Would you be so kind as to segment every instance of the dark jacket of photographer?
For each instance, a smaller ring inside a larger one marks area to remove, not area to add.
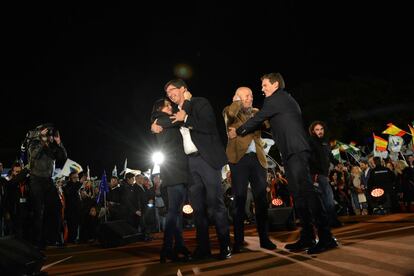
[[[330,163],[336,165],[339,163],[334,157],[331,151],[330,145],[327,139],[321,138],[316,137],[318,136],[312,135],[309,140],[312,151],[309,166],[310,164],[310,170],[312,175],[316,174],[321,175],[328,176],[329,171]]]
[[[62,144],[58,145],[54,142],[46,144],[39,140],[35,140],[30,143],[29,148],[29,160],[31,175],[39,177],[43,177],[48,178],[52,177],[54,162],[56,160],[62,162],[66,160],[67,154],[65,149]]]

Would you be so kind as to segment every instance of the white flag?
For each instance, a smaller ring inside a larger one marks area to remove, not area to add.
[[[276,142],[272,139],[267,138],[263,138],[261,139],[263,143],[263,147],[266,155],[269,153],[270,149],[275,143]]]
[[[126,158],[124,163],[124,167],[122,173],[121,171],[120,175],[123,175],[127,173],[126,171],[127,169],[127,158]]]
[[[139,170],[135,170],[127,168],[124,170],[124,174],[131,173],[135,174],[133,175],[137,175],[141,174],[141,171]]]
[[[389,135],[388,149],[392,152],[400,152],[401,150],[401,148],[404,142],[403,138],[399,136],[395,136]]]
[[[61,172],[63,176],[70,176],[68,175],[72,172],[76,172],[79,173],[83,171],[82,167],[76,162],[72,160],[68,159],[67,159]]]
[[[90,170],[88,165],[87,167],[87,180],[91,180],[90,174]]]

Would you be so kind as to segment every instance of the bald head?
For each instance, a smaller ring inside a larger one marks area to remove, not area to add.
[[[240,87],[236,90],[235,95],[238,96],[241,100],[244,108],[248,108],[252,107],[253,100],[253,96],[252,91],[250,88],[246,87]]]

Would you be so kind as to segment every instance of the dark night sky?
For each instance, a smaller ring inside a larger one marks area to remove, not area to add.
[[[110,171],[114,164],[121,168],[126,157],[131,168],[147,169],[149,156],[154,144],[154,139],[149,130],[149,120],[152,103],[164,95],[163,84],[175,77],[174,68],[177,64],[187,64],[192,70],[192,77],[187,80],[193,95],[208,97],[217,112],[218,126],[224,138],[224,125],[220,116],[222,108],[229,103],[236,88],[242,85],[250,86],[254,92],[256,106],[261,106],[260,77],[265,73],[279,71],[284,75],[288,89],[302,106],[305,123],[318,119],[328,121],[333,135],[340,139],[355,139],[362,143],[372,130],[379,131],[387,120],[402,124],[403,128],[414,119],[412,115],[414,70],[411,38],[413,22],[405,7],[362,6],[348,1],[336,5],[302,4],[298,1],[281,1],[276,4],[252,4],[227,8],[220,4],[175,6],[169,9],[155,5],[147,8],[127,6],[64,7],[36,6],[2,7],[1,12],[2,35],[1,76],[3,130],[0,136],[0,158],[7,167],[18,154],[20,145],[26,132],[42,123],[53,122],[59,129],[69,157],[84,166],[89,165],[93,175],[99,175],[103,169]],[[347,130],[351,128],[360,130],[354,138]]]

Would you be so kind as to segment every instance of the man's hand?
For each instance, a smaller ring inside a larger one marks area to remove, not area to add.
[[[228,134],[227,132],[229,139],[233,139],[237,137],[236,128],[232,127],[229,127],[228,130]]]
[[[152,133],[153,133],[157,134],[162,132],[163,128],[159,125],[157,124],[157,120],[159,119],[157,119],[152,123],[151,128]]]
[[[46,146],[47,147],[49,146],[49,142],[52,142],[54,140],[50,141],[49,141],[49,137],[47,136],[48,130],[46,127],[45,129],[43,129],[40,133],[40,138],[42,145]]]
[[[41,137],[42,136],[46,136],[48,132],[48,129],[46,128],[44,129],[40,132]]]
[[[188,91],[185,91],[184,94],[184,99],[186,100],[190,100],[192,98],[192,94]]]
[[[174,120],[171,122],[173,123],[181,121],[184,121],[185,118],[187,114],[186,114],[185,110],[181,110],[176,113],[173,115],[169,117]]]
[[[233,98],[233,102],[238,101],[242,100],[241,99],[236,93]]]

